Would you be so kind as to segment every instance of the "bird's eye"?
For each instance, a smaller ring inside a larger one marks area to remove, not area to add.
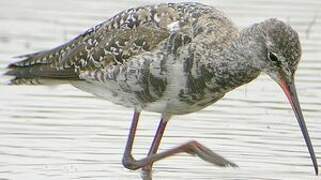
[[[276,63],[278,63],[278,59],[276,55],[273,53],[271,52],[270,51],[268,55],[270,60]]]

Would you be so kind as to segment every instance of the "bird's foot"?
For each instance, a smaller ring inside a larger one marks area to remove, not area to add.
[[[202,159],[211,163],[215,165],[220,166],[229,167],[227,166],[234,167],[238,167],[236,164],[224,158],[211,150],[203,145],[196,141],[191,141],[186,144],[188,149],[187,153],[198,156]]]
[[[142,168],[141,176],[142,180],[152,180],[152,169],[146,169]]]

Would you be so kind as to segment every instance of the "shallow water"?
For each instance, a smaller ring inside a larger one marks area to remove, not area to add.
[[[12,87],[0,85],[0,179],[60,179],[140,179],[140,173],[136,171],[129,171],[122,167],[121,160],[133,111],[98,99],[67,85],[56,87],[26,86]],[[279,87],[264,75],[257,80],[230,93],[221,101],[197,113],[175,117],[171,120],[160,148],[164,150],[192,139],[198,140],[216,152],[238,164],[241,168],[221,168],[213,166],[197,158],[182,154],[159,162],[155,164],[154,179],[243,179],[320,179],[314,175],[313,168],[302,136],[292,111]],[[1,0],[0,5],[0,57],[1,73],[8,62],[13,61],[11,57],[56,46],[121,10],[134,6],[151,3],[151,1],[142,1],[118,0],[117,2],[106,0],[79,1],[65,0],[46,1],[40,0]],[[280,2],[276,0],[252,1],[254,0],[214,1],[201,1],[216,6],[224,11],[241,27],[273,16],[291,23],[300,34],[304,55],[295,79],[306,121],[315,150],[321,163],[321,77],[321,0],[288,0]],[[147,152],[159,118],[159,114],[144,112],[140,122],[135,147],[135,156],[142,157]]]

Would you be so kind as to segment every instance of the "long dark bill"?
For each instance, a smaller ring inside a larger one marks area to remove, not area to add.
[[[299,124],[307,146],[312,161],[314,166],[314,169],[317,176],[318,174],[318,165],[316,157],[314,151],[313,146],[310,139],[306,125],[304,119],[300,105],[297,95],[296,90],[294,83],[294,79],[293,81],[288,83],[287,81],[281,79],[279,83],[280,83],[280,85],[287,97],[290,103],[295,114],[297,120]]]

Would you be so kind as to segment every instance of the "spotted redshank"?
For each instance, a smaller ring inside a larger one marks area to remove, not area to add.
[[[278,83],[285,93],[294,111],[302,132],[315,169],[315,173],[318,174],[318,167],[316,158],[299,103],[294,84],[294,75],[301,57],[301,46],[297,32],[287,24],[277,19],[269,19],[251,26],[239,31],[230,19],[220,11],[210,6],[197,3],[166,3],[162,4],[132,8],[121,12],[104,22],[92,28],[70,41],[56,48],[22,56],[20,61],[10,64],[6,74],[14,77],[11,81],[12,85],[33,84],[69,83],[78,88],[115,103],[134,109],[134,114],[122,162],[125,167],[133,170],[140,169],[149,176],[154,162],[181,152],[197,155],[204,160],[219,166],[237,166],[232,162],[227,160],[194,140],[162,152],[157,151],[167,123],[172,116],[196,112],[214,103],[220,99],[228,92],[257,78],[262,71]],[[136,160],[132,155],[132,149],[140,112],[144,110],[161,113],[161,120],[148,154],[144,159]]]

